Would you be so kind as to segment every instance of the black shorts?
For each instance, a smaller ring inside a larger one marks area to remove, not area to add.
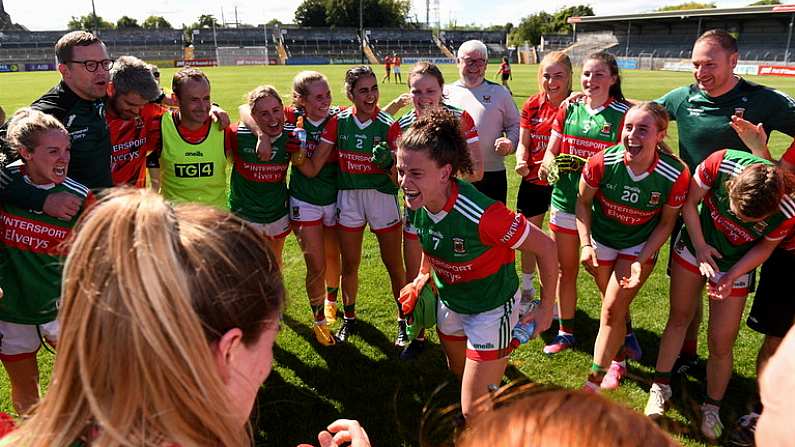
[[[504,82],[509,80],[511,75],[509,74],[511,73],[502,73],[501,78],[502,76],[502,81]]]
[[[500,201],[504,204],[507,204],[507,180],[506,171],[489,171],[484,173],[482,181],[472,183],[473,186],[482,193],[491,198]]]
[[[516,210],[528,218],[546,213],[549,209],[553,187],[549,185],[540,185],[522,180],[518,192]]]
[[[766,335],[783,338],[792,326],[795,319],[795,298],[789,290],[789,276],[792,272],[795,264],[795,252],[777,248],[766,262],[762,265],[759,286],[754,298],[753,304],[747,320],[747,325],[754,330]]]

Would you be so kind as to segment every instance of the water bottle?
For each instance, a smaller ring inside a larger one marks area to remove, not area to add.
[[[306,159],[307,131],[303,127],[303,116],[299,116],[296,123],[296,127],[294,131],[294,134],[298,139],[300,143],[300,148],[298,152],[292,154],[291,159],[292,163],[298,166],[302,165]]]
[[[519,321],[512,331],[512,338],[510,343],[513,349],[515,349],[522,344],[526,343],[535,336],[536,323],[534,319],[526,323]],[[530,312],[540,304],[541,301],[535,300],[530,303],[530,306],[527,312]]]

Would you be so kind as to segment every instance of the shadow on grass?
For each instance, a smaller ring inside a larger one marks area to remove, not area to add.
[[[423,408],[431,402],[431,406],[443,408],[458,402],[459,397],[456,378],[448,372],[440,346],[430,342],[424,353],[414,362],[402,362],[390,339],[376,327],[363,320],[358,321],[358,334],[352,337],[353,342],[330,347],[319,347],[309,326],[285,315],[283,322],[312,346],[309,355],[317,355],[322,361],[309,362],[290,351],[274,345],[274,358],[281,371],[287,370],[298,377],[305,386],[296,386],[289,383],[275,370],[260,391],[253,421],[256,445],[293,446],[303,442],[317,445],[316,434],[337,417],[358,419],[366,429],[375,446],[417,445]],[[374,349],[384,354],[367,357],[360,349]],[[446,382],[456,383],[438,390],[439,385]]]

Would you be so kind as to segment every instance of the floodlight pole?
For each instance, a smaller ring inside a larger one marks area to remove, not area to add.
[[[359,0],[359,26],[360,46],[360,50],[361,64],[364,64],[364,60],[365,56],[364,52],[365,38],[363,28],[363,0]]]
[[[92,7],[93,21],[94,27],[93,32],[94,34],[98,34],[98,27],[99,29],[98,19],[96,13],[94,0],[91,0]]]
[[[791,19],[789,23],[788,31],[787,46],[785,52],[784,65],[788,65],[790,56],[791,41],[793,29],[793,23],[795,20],[795,14],[791,14]]]

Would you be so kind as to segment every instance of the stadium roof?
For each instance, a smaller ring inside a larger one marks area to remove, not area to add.
[[[725,16],[730,16],[738,18],[745,18],[758,17],[762,15],[772,14],[791,13],[795,12],[795,4],[789,5],[774,5],[752,6],[733,8],[717,8],[685,10],[655,12],[634,14],[629,14],[606,16],[592,16],[570,17],[567,22],[571,24],[586,23],[612,22],[619,21],[640,21],[647,20],[652,21],[679,20],[691,18]]]

